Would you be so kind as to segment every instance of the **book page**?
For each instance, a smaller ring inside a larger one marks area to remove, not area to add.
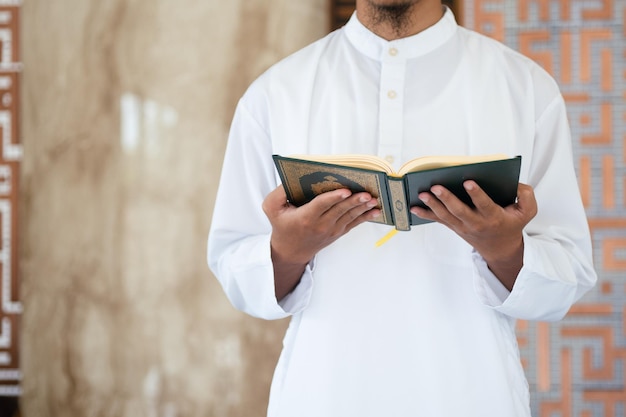
[[[394,171],[392,167],[383,159],[377,156],[362,154],[341,154],[339,155],[290,155],[289,157],[293,158],[340,165],[351,167],[379,171],[392,175]]]
[[[401,176],[409,172],[413,172],[438,168],[484,162],[505,159],[509,157],[505,154],[490,154],[488,155],[469,155],[447,156],[429,156],[419,157],[409,161],[402,165],[398,171],[398,175]]]
[[[445,155],[425,156],[412,159],[403,164],[396,173],[393,168],[387,161],[375,155],[359,154],[317,155],[310,155],[298,154],[300,155],[289,155],[292,158],[339,165],[350,167],[386,172],[389,176],[400,177],[409,172],[413,172],[444,167],[483,162],[508,158],[507,154],[471,155]]]

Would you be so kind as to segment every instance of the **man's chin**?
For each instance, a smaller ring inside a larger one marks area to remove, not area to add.
[[[367,0],[369,4],[378,8],[385,8],[389,7],[391,8],[402,7],[406,7],[411,6],[419,2],[421,0]]]

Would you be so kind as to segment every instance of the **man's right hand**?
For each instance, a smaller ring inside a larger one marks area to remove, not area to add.
[[[321,194],[308,203],[300,207],[296,207],[288,203],[282,184],[266,196],[262,207],[272,226],[271,247],[274,270],[275,288],[277,300],[281,299],[296,287],[307,264],[320,250],[329,245],[356,226],[379,216],[381,211],[375,208],[377,200],[368,193],[352,193],[347,189],[340,189]]]

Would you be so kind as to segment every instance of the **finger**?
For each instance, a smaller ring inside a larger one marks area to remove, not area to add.
[[[331,191],[320,194],[308,203],[302,206],[303,210],[316,212],[321,216],[322,214],[327,212],[337,205],[339,203],[347,199],[352,195],[351,190],[344,188]]]
[[[463,219],[468,218],[472,213],[469,207],[443,186],[436,185],[430,188],[432,194],[427,203],[425,200],[425,203],[442,222],[452,227],[455,227],[461,225]]]
[[[375,207],[378,203],[376,199],[372,198],[370,194],[365,192],[352,195],[348,189],[340,189],[320,194],[309,203],[299,208],[306,219],[319,230],[334,230],[334,233],[343,233],[345,226],[353,221],[365,212]]]
[[[445,207],[435,196],[428,192],[424,192],[419,194],[418,196],[427,207],[428,208],[424,208],[420,206],[415,206],[411,207],[410,211],[414,214],[421,218],[437,222],[451,228],[451,226],[449,223],[438,215],[430,206],[440,205],[440,208],[436,209],[438,213],[447,213],[447,209]]]
[[[345,200],[340,202],[327,211],[324,216],[328,221],[338,223],[340,226],[344,226],[352,222],[365,213],[375,208],[378,204],[378,200],[374,198],[367,192],[355,194]]]
[[[374,220],[379,217],[380,217],[382,213],[380,209],[376,208],[368,208],[367,210],[356,216],[352,215],[357,213],[356,212],[352,213],[348,216],[343,216],[342,221],[347,219],[348,220],[344,227],[345,232],[347,232],[353,228],[365,222]]]
[[[470,197],[475,207],[476,211],[484,216],[488,216],[500,207],[482,190],[482,189],[474,180],[468,180],[463,183],[464,188]]]
[[[352,195],[352,192],[346,188],[342,188],[335,190],[326,192],[318,195],[312,200],[298,208],[304,215],[313,221],[317,222],[323,216],[339,203],[345,200]]]
[[[410,208],[410,212],[415,215],[421,218],[434,221],[439,221],[439,219],[434,213],[431,209],[418,206],[414,206]],[[418,195],[418,196],[422,202],[428,206],[427,202],[434,197],[429,193],[425,192]]]

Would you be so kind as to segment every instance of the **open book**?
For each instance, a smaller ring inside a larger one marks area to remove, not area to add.
[[[429,156],[421,157],[408,161],[397,172],[383,159],[376,156],[367,155],[350,154],[348,155],[295,155],[288,157],[273,154],[273,158],[290,203],[299,206],[309,202],[317,195],[340,188],[347,188],[354,192],[369,192],[377,201],[382,213],[374,222],[392,225],[398,230],[409,231],[411,226],[430,222],[411,214],[409,210],[412,206],[426,207],[418,197],[419,193],[430,190],[433,185],[442,185],[451,191],[461,200],[472,207],[472,202],[462,185],[465,180],[473,180],[498,204],[504,207],[516,201],[521,161],[521,155],[511,158],[502,154],[471,156]]]

